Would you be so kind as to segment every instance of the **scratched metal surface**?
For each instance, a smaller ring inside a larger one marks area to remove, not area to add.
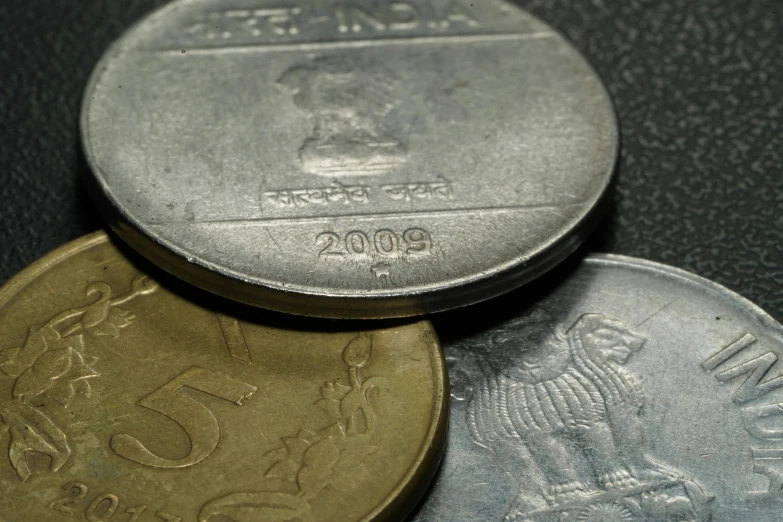
[[[557,33],[511,4],[495,0],[475,4],[437,0],[427,4],[367,2],[361,7],[318,0],[280,9],[276,2],[179,0],[141,21],[106,52],[87,87],[81,125],[86,157],[95,175],[97,199],[122,237],[165,269],[213,292],[274,310],[329,317],[376,318],[417,315],[482,301],[528,281],[569,255],[593,229],[614,171],[618,145],[616,122],[608,95],[589,65]]]
[[[627,254],[666,262],[720,282],[746,296],[779,319],[783,318],[783,216],[783,179],[780,175],[783,117],[779,93],[783,90],[783,34],[776,25],[782,14],[779,0],[590,0],[524,0],[515,2],[564,34],[598,71],[614,100],[624,138],[614,210],[590,240],[589,250]],[[111,41],[150,10],[167,2],[160,0],[117,2],[113,0],[5,0],[0,6],[0,226],[0,281],[4,281],[34,260],[72,239],[105,226],[84,192],[82,181],[88,171],[78,148],[78,120],[82,93],[93,67]],[[472,317],[447,315],[435,325],[446,343],[460,336],[461,323],[471,324],[480,313]],[[489,302],[480,307],[500,311],[509,301]]]
[[[782,69],[783,33],[775,27],[783,6],[776,0],[737,2],[733,0],[594,0],[528,0],[515,2],[566,35],[601,75],[615,103],[623,136],[615,206],[610,219],[594,234],[590,249],[637,256],[666,262],[718,281],[757,302],[778,319],[783,318],[783,212],[783,176],[779,176],[783,146]],[[0,281],[4,281],[37,258],[68,241],[104,226],[85,194],[82,181],[88,172],[78,148],[78,122],[81,96],[92,69],[111,41],[147,12],[166,3],[161,0],[92,0],[74,3],[68,0],[6,0],[0,4],[0,122]]]
[[[754,304],[720,286],[672,267],[624,256],[589,256],[580,265],[563,267],[536,286],[536,301],[524,300],[525,288],[498,298],[496,314],[480,317],[466,311],[447,312],[437,317],[450,376],[452,400],[447,451],[433,487],[414,522],[499,521],[551,522],[612,520],[779,521],[783,464],[780,423],[783,380],[778,359],[783,355],[783,327]]]

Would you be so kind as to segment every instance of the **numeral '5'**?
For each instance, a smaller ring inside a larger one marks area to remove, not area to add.
[[[191,449],[188,455],[179,459],[165,459],[150,452],[138,439],[126,434],[114,435],[109,443],[114,452],[125,458],[151,467],[168,468],[181,468],[191,466],[203,460],[213,452],[219,443],[219,425],[216,418],[209,409],[197,400],[178,392],[183,388],[188,387],[240,405],[256,393],[258,388],[223,374],[197,367],[192,367],[140,401],[139,405],[169,417],[181,426],[190,438]]]

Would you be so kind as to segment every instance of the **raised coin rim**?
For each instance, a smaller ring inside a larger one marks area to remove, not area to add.
[[[114,231],[136,250],[163,269],[207,291],[250,305],[292,314],[327,318],[374,319],[416,316],[474,304],[497,296],[530,282],[561,262],[577,249],[599,222],[614,184],[620,148],[620,129],[613,102],[602,80],[593,67],[565,36],[517,5],[503,2],[511,8],[524,13],[547,27],[573,55],[580,60],[593,77],[611,130],[606,158],[608,167],[603,176],[602,187],[591,200],[586,202],[582,213],[560,227],[560,231],[527,255],[520,255],[494,267],[465,277],[423,285],[413,288],[335,291],[317,287],[305,287],[258,277],[249,277],[226,267],[193,256],[167,239],[156,237],[118,204],[92,151],[89,117],[92,105],[92,94],[111,60],[121,53],[123,45],[139,31],[175,10],[184,8],[194,0],[176,0],[154,10],[130,26],[105,52],[91,74],[83,95],[80,122],[81,145],[91,172],[88,182],[88,192]]]
[[[582,263],[595,266],[617,266],[634,269],[639,269],[675,279],[683,280],[688,283],[704,287],[708,290],[730,299],[735,305],[740,306],[755,315],[763,327],[773,331],[779,336],[778,340],[783,346],[783,324],[777,320],[762,308],[749,299],[721,284],[684,269],[658,262],[636,257],[606,253],[595,253],[587,255]]]
[[[449,412],[449,386],[444,355],[437,335],[431,323],[426,320],[415,323],[422,329],[422,335],[429,348],[434,385],[433,405],[429,428],[417,454],[412,464],[393,490],[377,507],[361,520],[361,522],[390,522],[404,519],[421,500],[436,472],[445,449],[445,441]],[[9,305],[12,299],[40,276],[65,260],[98,245],[113,242],[105,231],[97,231],[72,241],[50,252],[29,265],[0,287],[0,310]]]
[[[622,269],[645,273],[649,275],[665,278],[675,282],[679,281],[690,286],[697,291],[703,291],[711,299],[725,299],[731,306],[753,315],[759,324],[759,328],[772,337],[783,347],[783,324],[754,302],[735,291],[719,283],[684,269],[663,263],[637,257],[607,253],[592,253],[587,255],[566,272],[561,274],[561,279],[546,285],[547,289],[543,295],[547,295],[551,291],[555,291],[559,283],[567,281],[576,273],[583,268]],[[535,298],[527,305],[535,307],[540,298]],[[429,521],[430,517],[421,517],[422,522]],[[422,503],[422,507],[427,505],[427,498]],[[447,344],[444,350],[450,349]],[[413,519],[418,520],[415,513]],[[435,479],[435,486],[439,480]]]

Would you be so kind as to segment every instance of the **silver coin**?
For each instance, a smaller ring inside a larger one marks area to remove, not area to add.
[[[618,130],[610,99],[592,68],[557,32],[518,8],[497,0],[320,1],[304,0],[282,4],[268,0],[179,0],[161,8],[135,26],[106,52],[87,87],[82,118],[82,137],[99,201],[120,235],[149,258],[184,279],[227,297],[286,312],[333,317],[393,317],[446,309],[489,298],[529,281],[571,253],[591,230],[611,181],[618,150]]]
[[[570,276],[529,308],[510,305],[505,316],[478,326],[467,326],[461,334],[444,342],[452,387],[451,421],[447,453],[431,494],[413,521],[494,521],[558,522],[575,521],[780,521],[783,510],[783,376],[778,358],[783,356],[783,327],[753,304],[722,287],[680,270],[646,261],[614,256],[589,257]]]

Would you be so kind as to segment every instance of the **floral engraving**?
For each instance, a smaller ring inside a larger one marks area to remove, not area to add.
[[[70,459],[71,451],[65,432],[41,410],[43,404],[53,402],[66,409],[77,394],[87,398],[92,396],[90,380],[99,376],[93,367],[98,359],[85,353],[85,334],[118,337],[121,329],[131,324],[136,317],[120,306],[139,296],[151,294],[158,289],[158,285],[145,275],[138,275],[131,283],[130,292],[112,299],[112,287],[104,282],[93,282],[86,287],[86,297],[95,300],[90,304],[58,313],[42,326],[30,329],[23,347],[0,350],[0,373],[15,380],[11,397],[0,403],[0,438],[6,433],[10,433],[9,458],[21,481],[25,482],[32,474],[26,458],[31,453],[39,453],[51,457],[50,470],[56,472]]]
[[[281,438],[282,446],[263,455],[265,472],[259,481],[259,491],[232,494],[208,502],[201,510],[198,522],[208,522],[214,515],[223,515],[239,522],[281,522],[297,520],[308,522],[315,520],[309,503],[327,488],[349,492],[370,477],[362,461],[377,449],[377,412],[373,404],[376,397],[388,387],[388,381],[381,377],[362,378],[361,370],[370,360],[372,353],[372,336],[363,332],[349,342],[341,355],[348,369],[350,387],[333,380],[321,386],[321,399],[314,404],[326,411],[338,421],[316,432],[301,430],[296,436]]]

